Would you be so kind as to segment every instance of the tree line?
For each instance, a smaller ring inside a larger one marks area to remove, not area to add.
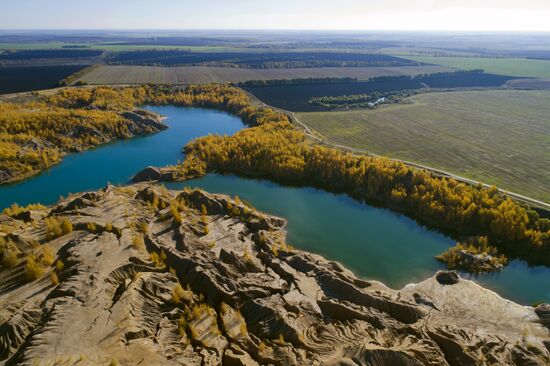
[[[265,86],[288,85],[293,85],[316,84],[326,84],[343,83],[356,82],[358,78],[347,77],[339,78],[335,78],[328,77],[324,78],[301,78],[287,79],[255,80],[251,80],[240,83],[237,85],[244,87],[258,87]]]
[[[383,104],[392,103],[398,103],[404,98],[412,95],[415,91],[389,91],[387,92],[375,92],[368,94],[359,94],[335,96],[312,97],[308,102],[309,104],[314,105],[321,106],[328,109],[343,108],[363,108],[374,109],[381,103],[377,103],[383,98]]]
[[[448,72],[430,73],[425,74],[409,75],[382,76],[373,77],[369,79],[369,81],[378,82],[384,82],[406,80],[421,80],[429,77],[432,78],[439,78],[459,76],[475,75],[484,73],[484,69],[473,69],[471,70],[460,70]]]

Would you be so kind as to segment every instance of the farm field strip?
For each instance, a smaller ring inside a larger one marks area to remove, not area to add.
[[[483,69],[486,73],[517,77],[525,77],[550,78],[550,60],[542,60],[518,58],[500,58],[478,57],[447,57],[425,56],[415,56],[399,55],[399,57],[406,58],[414,61],[431,64],[445,66],[460,69]]]
[[[81,80],[90,84],[132,84],[155,83],[198,84],[217,82],[225,83],[232,82],[236,83],[251,80],[263,80],[292,78],[351,77],[363,80],[378,76],[412,75],[453,71],[451,68],[439,66],[413,66],[391,67],[331,67],[284,69],[244,69],[217,67],[190,66],[178,67],[134,66],[101,66],[84,76]]]
[[[414,104],[402,104],[382,107],[376,110],[357,110],[353,111],[296,113],[299,120],[334,143],[428,166],[481,182],[494,184],[503,189],[549,203],[550,193],[547,183],[550,179],[548,164],[550,160],[550,106],[545,102],[550,96],[548,91],[504,91],[475,91],[420,94],[409,98]]]

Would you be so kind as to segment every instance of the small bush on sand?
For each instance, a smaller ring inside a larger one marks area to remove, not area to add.
[[[35,280],[41,277],[44,273],[44,269],[42,265],[35,255],[33,254],[32,254],[27,257],[25,269],[27,279],[31,280]]]
[[[16,251],[9,248],[3,252],[2,261],[2,265],[5,267],[9,268],[13,268],[18,263],[18,259]]]
[[[132,240],[132,245],[136,250],[143,251],[145,250],[145,243],[143,237],[140,235],[135,235]]]
[[[52,271],[50,274],[50,276],[51,284],[55,286],[56,285],[59,283],[59,279],[55,271]]]
[[[46,244],[42,246],[42,250],[41,263],[46,266],[50,266],[54,261],[55,257],[55,252],[54,248],[49,245]]]
[[[178,304],[181,300],[185,293],[183,287],[178,283],[174,288],[172,291],[172,301],[174,304]]]

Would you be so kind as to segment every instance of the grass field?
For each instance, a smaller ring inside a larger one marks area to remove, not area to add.
[[[348,68],[340,67],[307,68],[291,69],[246,69],[215,67],[202,67],[198,66],[180,67],[130,66],[100,66],[80,79],[90,84],[130,84],[153,83],[169,83],[182,84],[219,82],[223,83],[230,82],[241,82],[249,80],[270,79],[336,77],[352,77],[363,80],[378,76],[391,75],[411,75],[451,71],[449,68],[437,66],[372,67],[352,67]]]
[[[490,184],[550,203],[550,91],[524,91],[502,90],[498,91],[472,91],[427,93],[410,97],[411,104],[388,105],[375,110],[363,110],[336,112],[317,112],[296,114],[300,120],[333,141],[352,147],[365,149],[372,152],[419,163]]]
[[[414,56],[398,55],[401,57],[424,63],[440,65],[460,69],[483,69],[486,73],[518,77],[527,77],[550,78],[550,60],[542,60],[515,58],[494,58],[472,57],[446,57],[424,56]]]

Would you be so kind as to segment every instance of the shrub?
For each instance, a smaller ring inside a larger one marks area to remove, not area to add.
[[[13,268],[18,263],[18,259],[17,254],[15,251],[16,250],[8,249],[3,252],[2,261],[2,265],[8,268]]]
[[[249,248],[246,248],[243,253],[243,257],[244,261],[248,264],[253,264],[252,256],[251,255],[248,249]]]
[[[60,259],[59,258],[56,262],[55,266],[57,271],[60,272],[64,269],[64,264],[62,260]]]
[[[3,209],[3,213],[8,216],[13,217],[19,214],[24,211],[31,210],[42,210],[47,208],[44,205],[40,204],[30,204],[26,206],[22,207],[17,204],[18,203],[13,203],[10,207]]]
[[[258,345],[258,353],[261,354],[265,353],[266,352],[268,347],[266,345],[261,339]]]
[[[147,234],[149,230],[149,227],[147,223],[145,222],[141,222],[138,227],[139,231],[143,233],[143,234]]]
[[[73,231],[73,226],[71,222],[66,218],[63,218],[61,224],[61,226],[63,233],[67,234]]]
[[[183,337],[185,334],[185,327],[186,323],[185,319],[183,315],[182,314],[178,320],[178,332],[181,337]]]
[[[261,232],[259,234],[259,244],[262,246],[266,244],[267,239],[265,233]]]
[[[45,266],[49,266],[54,262],[55,254],[55,250],[49,245],[46,244],[42,246],[42,252],[41,261]]]
[[[50,240],[58,237],[62,235],[63,233],[60,222],[56,217],[45,218],[46,230],[46,236],[48,240]]]
[[[178,304],[181,300],[184,295],[185,295],[184,290],[181,285],[181,284],[178,283],[174,288],[172,291],[172,301],[174,304]]]
[[[182,221],[182,217],[180,213],[175,205],[171,205],[170,207],[170,211],[174,221],[175,222],[179,224],[181,224]]]
[[[246,336],[248,334],[247,327],[246,323],[244,319],[241,314],[241,321],[239,329],[241,335]],[[239,314],[240,316],[240,313]]]
[[[276,257],[278,256],[278,251],[279,247],[277,243],[273,243],[271,247],[272,254]]]
[[[151,252],[150,255],[150,259],[151,261],[156,267],[161,268],[165,268],[166,266],[164,262],[164,261],[159,254],[155,252]]]
[[[52,271],[50,274],[50,276],[51,284],[55,286],[56,285],[59,283],[59,279],[55,271]]]
[[[132,244],[135,249],[141,251],[145,250],[145,243],[143,237],[140,235],[135,235],[132,240]]]
[[[48,240],[50,240],[72,232],[73,228],[71,222],[66,218],[54,217],[50,217],[45,219],[46,227],[46,236]]]
[[[32,254],[27,257],[25,269],[27,279],[31,280],[35,280],[41,277],[44,273],[44,269],[41,264],[37,259],[35,255],[33,254]]]

